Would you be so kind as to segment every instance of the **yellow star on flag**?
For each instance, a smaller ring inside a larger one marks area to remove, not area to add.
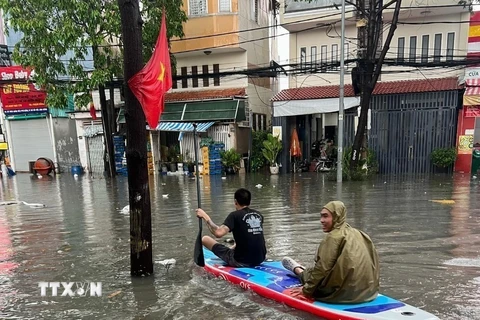
[[[161,81],[163,82],[165,74],[165,68],[163,63],[161,61],[160,63],[160,71],[159,76],[157,80]]]

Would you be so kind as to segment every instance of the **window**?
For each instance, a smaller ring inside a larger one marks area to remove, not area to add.
[[[312,46],[311,49],[311,56],[312,68],[313,68],[317,67],[315,65],[317,61],[317,48],[316,46]]]
[[[198,75],[198,67],[196,66],[192,66],[192,76],[194,76]],[[192,86],[194,87],[198,87],[198,78],[194,77],[192,77]]]
[[[334,66],[339,62],[338,45],[337,44],[333,44],[332,47],[332,56],[331,54],[332,69],[338,69],[338,66]]]
[[[326,65],[328,61],[328,57],[327,48],[329,48],[325,45],[322,45],[321,48],[321,64],[320,68],[323,73],[326,69]]]
[[[188,88],[188,79],[186,78],[187,74],[187,67],[181,67],[181,72],[182,78],[181,83],[182,81],[182,88]]]
[[[215,74],[213,79],[214,81],[214,86],[220,86],[219,65],[220,64],[214,64],[213,67],[213,73]]]
[[[454,53],[453,54],[454,49],[454,45],[455,33],[453,32],[447,34],[447,45],[446,60],[448,61],[452,61]]]
[[[409,55],[409,61],[411,62],[415,62],[416,58],[416,53],[417,37],[415,36],[411,36],[410,38]]]
[[[231,0],[219,0],[219,12],[230,12],[231,10]]]
[[[251,0],[252,8],[252,20],[254,20],[257,24],[259,20],[259,0]]]
[[[300,50],[300,64],[301,68],[305,68],[306,66],[306,47],[301,47]]]
[[[207,13],[207,0],[189,0],[189,15],[193,16],[197,16],[206,15]]]
[[[429,35],[423,35],[422,38],[422,47],[421,62],[424,63],[428,63],[429,47]]]
[[[434,45],[434,62],[440,62],[441,58],[441,52],[442,34],[435,34]]]
[[[399,62],[403,62],[404,60],[405,41],[405,38],[403,37],[399,37],[398,40],[397,51],[397,61]]]
[[[260,130],[266,131],[267,129],[267,119],[265,114],[261,114],[253,113],[252,116],[252,129],[256,131],[262,131]]]
[[[208,87],[209,85],[209,69],[208,65],[203,65],[202,68],[203,80],[203,87]]]

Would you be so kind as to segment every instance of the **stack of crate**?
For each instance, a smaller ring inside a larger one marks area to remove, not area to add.
[[[127,171],[125,155],[125,140],[124,136],[115,136],[113,137],[114,147],[115,165],[117,174],[126,175],[127,175]]]
[[[208,147],[210,175],[221,175],[222,171],[222,167],[220,155],[220,152],[224,150],[225,146],[223,143],[215,143],[211,145]]]
[[[209,155],[209,147],[206,146],[201,148],[202,152],[203,168],[203,173],[201,174],[208,175],[210,174]]]

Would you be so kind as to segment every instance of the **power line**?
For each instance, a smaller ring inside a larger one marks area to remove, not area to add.
[[[271,26],[267,26],[265,27],[260,27],[240,30],[236,31],[220,33],[214,35],[202,36],[191,37],[187,38],[183,38],[171,40],[171,42],[175,42],[193,40],[200,39],[209,38],[227,35],[254,31],[273,28],[275,27]],[[281,24],[282,27],[288,25],[301,23],[318,20],[321,19],[335,16],[340,14],[340,12],[335,13],[317,17],[311,18],[294,21],[283,24]],[[348,10],[350,11],[346,11],[346,13],[354,12],[356,10]]]
[[[193,40],[211,38],[227,35],[240,33],[249,32],[260,30],[273,28],[273,26],[264,26],[266,27],[261,27],[245,29],[235,31],[220,33],[212,35],[198,36],[194,37],[175,39],[169,41],[171,42],[175,42]],[[317,17],[305,19],[300,20],[283,24],[281,26],[306,22],[318,20],[331,17],[336,16],[340,14],[340,12],[335,12],[337,13],[333,13]],[[120,44],[111,44],[107,45],[98,45],[97,47],[101,48],[110,47],[116,47],[123,46]],[[217,47],[209,47],[211,48],[196,49],[201,50],[211,49]],[[175,53],[175,54],[179,53],[195,51],[191,50],[189,51],[183,51]],[[72,46],[75,48],[82,48],[85,46]],[[9,48],[14,48],[16,45],[8,45]],[[28,49],[28,47],[20,46],[20,48],[24,49]],[[350,10],[346,13],[354,12],[354,10]],[[248,41],[256,41],[252,39]]]

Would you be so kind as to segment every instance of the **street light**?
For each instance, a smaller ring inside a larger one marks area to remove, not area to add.
[[[340,77],[339,100],[338,130],[339,133],[338,138],[337,167],[337,182],[342,182],[343,175],[342,171],[343,155],[344,124],[344,82],[345,70],[344,66],[345,46],[345,0],[342,0],[341,7],[341,34],[340,57]]]

